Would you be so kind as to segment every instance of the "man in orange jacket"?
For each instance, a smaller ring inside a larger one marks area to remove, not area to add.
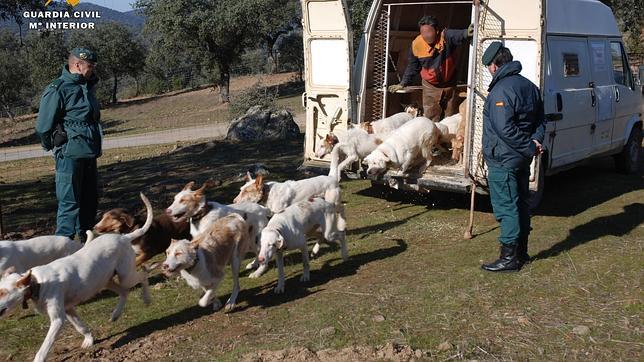
[[[423,16],[419,22],[420,35],[415,38],[411,45],[408,63],[400,84],[390,86],[389,91],[393,93],[410,84],[419,72],[422,79],[424,116],[434,121],[440,121],[444,111],[445,117],[458,113],[458,95],[456,91],[456,69],[458,64],[459,46],[471,37],[473,32],[473,24],[466,29],[441,29],[438,20],[432,16]]]

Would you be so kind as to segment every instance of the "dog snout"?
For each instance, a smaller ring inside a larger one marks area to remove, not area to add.
[[[165,263],[163,263],[161,267],[163,271],[165,271],[169,270],[169,265]]]
[[[169,208],[168,208],[165,210],[166,214],[171,215],[172,215],[172,210]]]
[[[260,255],[258,258],[259,263],[263,264],[265,262],[265,258],[264,257]]]

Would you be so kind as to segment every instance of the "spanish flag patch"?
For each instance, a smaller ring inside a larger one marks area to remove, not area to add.
[[[500,101],[501,102],[496,102],[495,105],[499,107],[503,107],[504,106],[504,102]]]

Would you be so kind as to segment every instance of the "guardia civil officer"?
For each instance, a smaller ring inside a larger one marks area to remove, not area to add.
[[[499,259],[491,263],[482,265],[483,270],[495,272],[517,271],[529,260],[528,249],[528,238],[530,233],[529,184],[529,166],[534,156],[543,152],[542,145],[545,129],[543,105],[539,89],[530,81],[519,74],[522,69],[521,63],[513,60],[511,52],[499,42],[493,42],[485,51],[482,60],[493,77],[489,87],[483,114],[483,155],[488,168],[488,181],[491,201],[495,217],[500,223],[501,229],[499,239],[501,246]]]
[[[91,229],[95,223],[98,196],[97,165],[96,161],[102,151],[102,132],[100,124],[100,107],[95,95],[95,89],[98,79],[94,72],[97,61],[97,54],[86,48],[75,48],[71,52],[60,76],[47,86],[42,95],[36,127],[36,131],[45,150],[52,150],[55,158],[55,171],[56,195],[58,202],[56,234],[73,238],[77,234],[81,241],[85,242],[85,231]]]

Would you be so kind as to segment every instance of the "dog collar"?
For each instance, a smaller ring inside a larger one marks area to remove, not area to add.
[[[195,257],[193,264],[189,267],[185,268],[184,270],[189,273],[195,268],[199,261],[199,250],[197,249]]]
[[[24,295],[22,305],[23,309],[28,309],[28,305],[27,301],[31,298],[34,302],[38,300],[39,296],[40,284],[36,281],[34,276],[32,275],[30,284],[29,285]]]
[[[192,220],[199,220],[209,213],[210,209],[208,202],[205,202],[203,207],[202,207],[198,210],[196,214],[191,217],[190,220],[192,223]]]

